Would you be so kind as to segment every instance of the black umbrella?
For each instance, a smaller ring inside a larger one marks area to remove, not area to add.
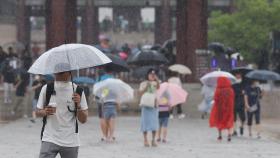
[[[264,70],[255,70],[250,72],[245,76],[248,78],[258,80],[271,80],[275,81],[276,80],[280,80],[280,75],[277,73],[272,71]]]
[[[146,77],[147,74],[150,69],[154,69],[157,70],[155,66],[141,66],[143,67],[139,67],[135,69],[133,69],[133,71],[132,76],[136,78],[142,79]]]
[[[244,76],[248,73],[252,71],[253,71],[253,69],[245,67],[237,67],[233,69],[229,72],[233,74],[233,75],[238,74],[242,74],[240,75]]]
[[[156,65],[167,64],[168,62],[168,61],[164,55],[156,51],[152,50],[143,50],[136,53],[128,58],[128,64],[141,65],[141,66],[146,65]]]
[[[212,50],[216,53],[225,53],[225,49],[224,44],[217,42],[213,42],[209,44],[208,45],[208,49],[211,50]]]
[[[106,54],[112,61],[112,62],[105,65],[103,65],[107,67],[114,72],[128,72],[129,70],[127,63],[119,57],[112,54],[108,54],[110,53]]]

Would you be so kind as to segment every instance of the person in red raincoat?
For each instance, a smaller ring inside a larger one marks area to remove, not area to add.
[[[209,121],[210,127],[215,127],[218,129],[219,135],[218,140],[222,140],[222,130],[227,129],[228,131],[228,141],[231,141],[231,129],[233,128],[234,122],[234,92],[231,86],[231,82],[228,78],[224,77],[219,77],[217,81],[217,86],[214,97],[214,105],[211,112]]]

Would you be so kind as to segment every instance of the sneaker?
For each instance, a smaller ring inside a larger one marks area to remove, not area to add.
[[[171,114],[169,118],[172,119],[174,119],[174,116]]]
[[[180,119],[182,119],[186,117],[185,114],[181,114],[177,117]]]

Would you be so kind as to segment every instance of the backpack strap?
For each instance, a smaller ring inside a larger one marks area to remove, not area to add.
[[[76,124],[75,129],[75,133],[78,133],[78,126],[77,113],[77,109],[75,108],[74,114],[75,116],[75,120]],[[83,89],[82,87],[78,86],[77,85],[76,92],[76,93],[80,95],[80,97],[82,97]]]
[[[49,104],[51,96],[52,95],[56,94],[55,93],[54,86],[54,82],[50,83],[48,83],[46,89],[46,97],[45,102],[43,107],[45,107]],[[42,139],[44,130],[47,123],[47,116],[44,116],[42,121],[43,123],[41,131],[41,141]]]

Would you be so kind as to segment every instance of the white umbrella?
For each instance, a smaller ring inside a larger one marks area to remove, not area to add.
[[[51,74],[68,71],[75,70],[92,67],[105,64],[112,62],[111,61],[108,57],[99,50],[96,48],[92,46],[83,44],[63,44],[63,45],[53,48],[49,50],[40,56],[33,64],[28,71],[29,73],[36,74],[40,74],[44,75],[47,74]]]
[[[96,84],[94,86],[93,94],[98,97],[104,102],[116,101],[117,102],[121,103],[129,101],[133,99],[134,95],[134,91],[129,85],[118,79],[106,79],[106,80],[99,82]]]
[[[235,83],[236,79],[233,75],[227,72],[223,71],[214,71],[209,73],[208,73],[201,77],[200,80],[204,85],[212,86],[216,86],[217,82],[217,79],[220,77],[226,77],[230,79],[231,81],[231,83]]]
[[[186,66],[181,64],[173,64],[175,65],[171,65],[169,68],[169,70],[180,73],[181,74],[187,75],[188,74],[192,74],[191,70]]]

